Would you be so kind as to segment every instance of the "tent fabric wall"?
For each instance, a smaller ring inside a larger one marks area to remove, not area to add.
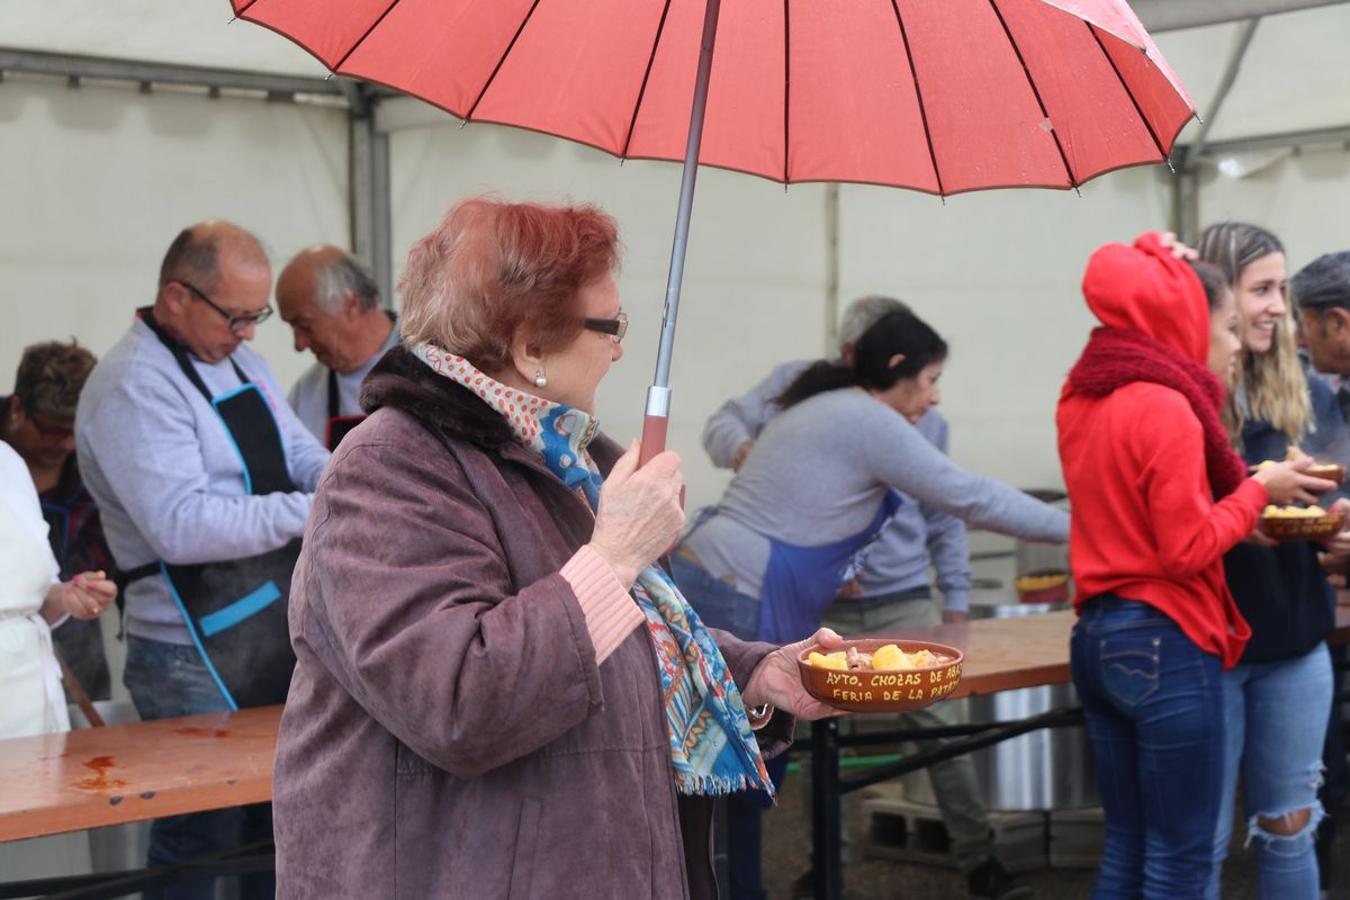
[[[670,445],[683,455],[691,509],[717,499],[723,482],[700,449],[699,436],[704,419],[732,392],[746,388],[781,360],[820,355],[824,312],[825,242],[823,232],[824,188],[819,185],[795,186],[786,193],[780,185],[719,170],[700,171],[675,351]],[[410,245],[436,224],[455,200],[469,194],[492,193],[509,200],[593,202],[617,218],[625,248],[619,285],[630,324],[623,357],[603,384],[599,398],[601,425],[616,439],[627,440],[639,435],[646,385],[652,380],[680,176],[676,165],[636,161],[620,164],[607,154],[538,134],[477,123],[468,127],[405,128],[391,133],[390,148],[395,272],[401,272]]]
[[[4,341],[0,341],[0,391],[8,391],[22,348],[35,341],[73,336],[100,354],[128,328],[134,307],[152,302],[160,261],[172,238],[183,226],[210,216],[233,220],[257,233],[276,263],[314,241],[345,243],[348,237],[346,111],[177,92],[140,93],[122,86],[69,88],[57,80],[11,79],[0,85],[0,126],[13,163],[0,169],[0,190],[10,214],[0,219],[0,308],[5,311]],[[308,363],[292,352],[289,329],[277,319],[260,327],[256,346],[272,360],[283,383],[289,383]]]

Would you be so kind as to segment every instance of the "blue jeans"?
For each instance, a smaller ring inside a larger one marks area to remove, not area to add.
[[[1237,777],[1241,773],[1249,844],[1255,840],[1258,866],[1258,895],[1265,900],[1316,900],[1319,894],[1319,876],[1314,849],[1316,829],[1324,814],[1317,794],[1322,781],[1324,743],[1332,699],[1333,677],[1327,645],[1323,644],[1301,657],[1269,663],[1240,664],[1223,676],[1223,687],[1227,735],[1224,763],[1224,789],[1214,848],[1215,873],[1209,896],[1214,900],[1219,897],[1219,868],[1226,856],[1231,836]],[[1290,836],[1264,829],[1257,819],[1272,819],[1301,810],[1310,810],[1309,821]]]
[[[1083,706],[1094,752],[1105,818],[1106,843],[1092,895],[1095,899],[1202,900],[1211,879],[1213,838],[1221,801],[1224,724],[1220,659],[1199,649],[1165,614],[1141,602],[1103,595],[1087,603],[1070,639],[1072,677]]]
[[[762,882],[761,855],[763,810],[772,802],[763,791],[747,791],[727,796],[727,854],[729,882],[727,896],[732,900],[764,900],[766,895]],[[741,593],[729,584],[713,577],[701,567],[676,553],[672,558],[672,574],[682,593],[707,627],[725,630],[744,640],[754,640],[758,628],[759,600]],[[765,764],[776,786],[781,786],[788,756],[783,754]]]
[[[142,720],[148,720],[227,711],[229,707],[194,646],[155,641],[128,635],[126,663],[123,680]],[[272,840],[271,804],[256,805],[156,819],[151,826],[148,865],[153,867],[183,862],[246,844]],[[215,878],[202,878],[182,881],[144,892],[144,900],[214,900]],[[269,872],[240,876],[241,896],[245,900],[267,900],[275,895],[275,875]]]

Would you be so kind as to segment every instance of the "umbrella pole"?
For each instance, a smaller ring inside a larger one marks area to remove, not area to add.
[[[654,380],[648,391],[644,419],[639,464],[643,464],[665,449],[670,403],[669,375],[694,193],[720,4],[720,0],[707,0],[703,33],[685,157],[683,167],[678,210]]]

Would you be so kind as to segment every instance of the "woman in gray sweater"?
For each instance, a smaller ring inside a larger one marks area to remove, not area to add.
[[[970,525],[1035,541],[1062,543],[1068,540],[1068,516],[1011,487],[962,469],[913,426],[939,399],[938,383],[948,346],[932,328],[910,312],[894,312],[880,319],[858,340],[852,366],[836,361],[820,361],[801,374],[778,401],[784,410],[767,425],[716,507],[703,511],[677,548],[672,568],[678,585],[706,623],[748,639],[790,643],[811,634],[841,587],[861,569],[867,546],[902,501],[897,491],[959,517]],[[753,799],[732,798],[730,838],[731,900],[763,897],[759,876],[759,807]]]

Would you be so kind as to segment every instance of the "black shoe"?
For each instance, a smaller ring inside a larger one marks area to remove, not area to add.
[[[991,857],[981,864],[966,877],[971,900],[1025,900],[1032,897],[1034,892],[1029,886],[1019,883],[997,858]]]

